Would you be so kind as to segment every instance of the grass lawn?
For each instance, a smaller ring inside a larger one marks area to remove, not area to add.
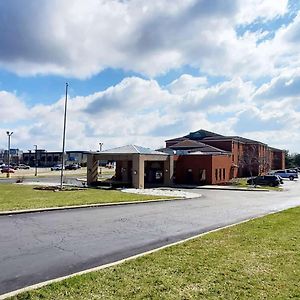
[[[107,300],[114,299],[234,299],[300,299],[300,207],[283,212],[258,219],[213,233],[201,237],[125,263],[96,272],[70,278],[59,283],[55,283],[37,290],[18,295],[11,299],[103,299]]]
[[[29,186],[13,184],[0,184],[0,211],[25,209],[34,208],[40,208],[60,206],[81,205],[87,204],[104,203],[116,202],[137,201],[167,198],[172,198],[170,197],[140,195],[120,192],[120,191],[103,190],[97,189],[90,189],[75,191],[67,191],[59,192],[35,190],[34,191],[33,186]]]

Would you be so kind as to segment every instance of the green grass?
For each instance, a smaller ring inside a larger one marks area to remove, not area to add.
[[[172,198],[168,197],[131,194],[118,191],[94,189],[88,189],[76,191],[65,191],[59,192],[35,190],[34,191],[33,186],[29,186],[13,184],[0,184],[0,211],[42,208],[49,207],[79,205],[102,203],[136,201],[149,200],[165,198]]]
[[[300,299],[300,207],[258,219],[203,236],[194,240],[112,267],[100,271],[78,276],[29,292],[18,295],[11,299],[106,299],[151,299],[155,300],[172,299],[276,299]]]

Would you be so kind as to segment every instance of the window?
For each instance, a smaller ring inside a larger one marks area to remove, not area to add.
[[[223,180],[225,180],[225,174],[226,176],[225,168],[223,168]]]
[[[219,180],[222,180],[222,169],[219,169]]]
[[[215,179],[218,180],[218,169],[215,169]]]

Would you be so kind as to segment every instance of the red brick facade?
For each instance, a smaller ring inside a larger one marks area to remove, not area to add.
[[[174,157],[174,162],[175,168],[174,172],[175,176],[175,184],[193,184],[197,185],[206,184],[219,184],[226,183],[230,179],[231,161],[231,155],[196,155],[179,155]]]
[[[283,150],[272,148],[261,142],[248,139],[236,136],[224,136],[203,130],[196,131],[198,132],[193,132],[186,136],[173,139],[166,141],[166,148],[178,150],[180,145],[187,144],[200,143],[202,148],[204,144],[214,147],[213,151],[220,150],[220,153],[201,153],[201,155],[193,154],[195,146],[190,149],[190,154],[185,147],[186,153],[180,153],[176,156],[175,183],[206,184],[217,184],[224,183],[233,178],[252,176],[266,173],[271,170],[285,168],[285,154]],[[205,150],[210,152],[210,148]],[[202,174],[204,169],[205,175]]]

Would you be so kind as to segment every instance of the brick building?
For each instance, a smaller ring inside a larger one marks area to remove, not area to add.
[[[176,163],[175,177],[177,182],[188,182],[192,181],[199,184],[199,176],[205,168],[206,179],[204,183],[214,184],[225,182],[232,178],[262,174],[275,169],[285,169],[285,154],[283,150],[270,147],[264,143],[238,136],[225,136],[212,132],[201,129],[195,132],[192,132],[185,136],[172,139],[166,141],[166,149],[163,151],[174,150],[177,157],[174,159]],[[197,151],[197,144],[199,148]],[[191,173],[189,176],[187,172]]]

